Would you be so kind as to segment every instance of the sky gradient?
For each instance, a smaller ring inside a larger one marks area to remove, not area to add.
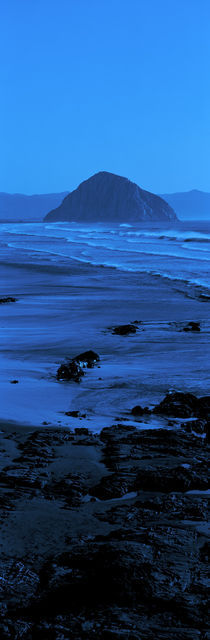
[[[210,0],[1,0],[0,39],[1,71],[0,128],[1,151],[0,156],[0,191],[30,193],[42,193],[72,190],[83,180],[100,170],[107,170],[127,177],[146,189],[158,193],[184,191],[195,188],[210,192],[210,40],[209,36]]]

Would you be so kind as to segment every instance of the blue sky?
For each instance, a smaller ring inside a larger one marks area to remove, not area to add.
[[[210,40],[209,36],[210,4],[208,0],[1,0],[0,9],[1,98],[0,103],[0,191],[34,193],[70,190],[97,171],[106,170],[126,176],[144,188],[157,193],[180,191],[195,188],[210,191]]]

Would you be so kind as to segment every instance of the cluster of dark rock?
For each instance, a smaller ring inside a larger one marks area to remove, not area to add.
[[[0,304],[5,304],[13,302],[16,302],[16,298],[12,297],[4,297],[0,298]]]
[[[201,433],[205,433],[209,434],[210,406],[210,396],[198,398],[193,394],[189,393],[176,392],[172,392],[167,394],[161,402],[152,409],[138,405],[132,408],[131,412],[133,416],[139,417],[149,415],[159,414],[160,416],[176,418],[193,418],[193,422],[186,423],[186,428],[190,428]]]
[[[128,336],[132,334],[136,334],[139,329],[144,330],[144,323],[136,320],[132,323],[130,323],[123,325],[118,325],[110,328],[113,335]],[[175,322],[165,323],[166,327],[169,326],[174,328],[179,331],[190,332],[200,332],[201,330],[200,322],[196,321],[191,321],[186,324],[184,323]]]
[[[154,413],[158,413],[163,415],[188,418],[189,417],[203,417],[209,420],[210,416],[210,396],[198,398],[193,394],[189,393],[173,392],[166,395],[164,399],[154,409]]]
[[[190,321],[186,323],[184,322],[170,322],[169,325],[172,328],[174,328],[181,332],[192,332],[197,333],[201,331],[201,323],[198,321]]]
[[[73,410],[65,412],[65,415],[70,417],[77,418],[86,418],[86,414],[83,413],[78,410]]]
[[[137,323],[128,323],[130,324],[115,326],[117,327],[112,327],[112,333],[116,335],[121,335],[123,336],[131,334],[135,334],[137,331]]]
[[[42,428],[20,438],[14,433],[5,436],[17,443],[17,454],[10,465],[5,466],[0,474],[2,527],[21,508],[23,520],[32,502],[35,510],[39,507],[42,521],[48,505],[52,503],[55,522],[50,550],[46,551],[39,539],[30,553],[24,552],[17,557],[0,557],[0,589],[3,603],[0,612],[0,637],[4,640],[62,640],[91,640],[95,637],[100,640],[208,640],[207,578],[208,542],[207,536],[208,440],[206,436],[210,406],[210,398],[197,398],[193,395],[173,393],[166,396],[153,411],[154,428],[142,430],[133,425],[119,424],[102,430],[100,434],[93,434],[85,428],[75,430]],[[201,436],[186,425],[202,420],[206,427]],[[165,428],[155,428],[160,412],[165,420]],[[55,473],[56,465],[62,455],[60,471]],[[60,542],[61,530],[65,540],[61,549]],[[61,529],[57,526],[64,513]],[[64,449],[66,462],[63,467]]]
[[[80,382],[82,377],[84,376],[84,368],[92,368],[100,359],[99,355],[91,349],[87,351],[82,353],[65,363],[61,364],[57,371],[57,379],[60,380]],[[126,336],[132,335],[136,334],[142,324],[142,321],[137,321],[126,324],[109,327],[109,329],[113,335]],[[176,323],[171,323],[175,326],[177,326],[178,330],[186,332],[200,332],[200,323],[192,321],[180,327],[180,325]]]
[[[82,353],[75,357],[65,364],[63,364],[58,368],[57,375],[57,379],[60,380],[72,381],[79,382],[84,375],[84,368],[92,368],[100,359],[99,355],[91,350]]]
[[[200,332],[200,323],[198,322],[194,322],[192,321],[188,323],[187,324],[184,328],[183,330],[186,332],[192,331],[195,332]]]

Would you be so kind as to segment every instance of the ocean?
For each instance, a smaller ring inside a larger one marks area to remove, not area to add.
[[[139,225],[117,225],[91,224],[64,223],[13,223],[0,225],[0,237],[1,259],[8,261],[26,262],[35,257],[38,262],[41,258],[38,254],[42,254],[51,265],[69,259],[98,266],[111,267],[130,272],[141,272],[179,281],[187,285],[191,285],[203,288],[207,295],[210,288],[210,223],[202,222],[177,223],[173,228],[146,228]]]

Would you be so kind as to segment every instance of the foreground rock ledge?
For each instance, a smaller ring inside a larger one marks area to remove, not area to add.
[[[17,639],[30,640],[96,639],[169,640],[207,640],[207,476],[207,440],[187,431],[184,423],[178,428],[153,429],[140,431],[134,426],[117,425],[103,430],[100,435],[94,435],[84,428],[73,431],[44,428],[27,432],[14,432],[14,428],[3,430],[1,443],[2,451],[12,443],[12,454],[10,463],[3,464],[0,477],[1,495],[1,533],[0,584],[2,605],[0,623],[1,640]]]

